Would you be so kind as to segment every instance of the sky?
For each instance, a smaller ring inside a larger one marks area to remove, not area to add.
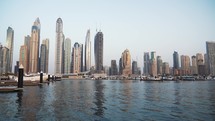
[[[206,41],[215,41],[215,0],[77,0],[79,1],[71,0],[36,0],[32,1],[20,0],[0,0],[0,44],[1,42],[4,46],[6,42],[6,32],[8,27],[11,26],[14,30],[14,49],[13,64],[19,60],[19,52],[20,46],[24,44],[24,36],[31,35],[31,27],[38,16],[41,23],[41,43],[44,38],[50,38],[49,68],[49,72],[53,74],[54,70],[56,23],[57,18],[62,18],[63,22],[63,31],[66,38],[70,38],[72,42],[72,47],[76,41],[77,42],[84,44],[86,35],[88,28],[91,32],[92,56],[92,65],[94,65],[94,37],[97,31],[101,30],[104,35],[104,66],[110,66],[110,62],[114,59],[118,62],[122,53],[126,48],[130,51],[132,59],[138,61],[138,66],[143,67],[143,56],[144,52],[156,51],[156,55],[160,55],[165,62],[169,62],[171,67],[173,62],[172,55],[175,50],[181,55],[187,55],[191,56],[197,53],[206,53]]]

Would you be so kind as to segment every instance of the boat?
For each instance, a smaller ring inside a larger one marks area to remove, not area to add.
[[[181,80],[186,81],[195,81],[196,80],[194,76],[183,76],[182,75]]]

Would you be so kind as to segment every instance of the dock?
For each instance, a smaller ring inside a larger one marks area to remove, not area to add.
[[[14,92],[23,91],[23,88],[11,87],[0,87],[0,92]]]

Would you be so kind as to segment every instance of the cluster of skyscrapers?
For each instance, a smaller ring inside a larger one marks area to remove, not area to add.
[[[106,69],[103,65],[103,56],[104,51],[103,48],[104,44],[103,39],[103,33],[100,31],[96,33],[94,40],[94,48],[95,66],[91,66],[91,51],[90,30],[87,30],[85,45],[75,42],[73,47],[71,44],[71,38],[65,38],[63,31],[63,22],[61,18],[58,18],[56,22],[56,35],[55,58],[55,65],[54,63],[55,71],[54,69],[55,74],[64,74],[85,72],[100,73],[104,73],[108,72],[109,75],[118,75],[129,76],[133,74],[140,75],[141,73],[140,69],[137,64],[137,61],[131,61],[131,57],[130,53],[128,49],[124,50],[119,60],[119,64],[117,67],[117,60],[111,60],[111,66]],[[156,56],[156,51],[148,52],[144,52],[143,61],[143,75],[157,77],[155,76],[168,75],[181,76],[186,75],[215,76],[215,42],[206,42],[206,54],[197,53],[197,54],[190,57],[187,55],[183,55],[179,56],[178,52],[174,51],[173,56],[173,67],[170,67],[169,62],[163,62],[161,56]],[[24,36],[24,44],[20,47],[19,58],[15,71],[19,65],[23,65],[25,74],[29,74],[41,72],[48,73],[49,57],[49,39],[47,38],[42,40],[42,42],[40,45],[40,35],[41,25],[38,17],[33,24],[31,31],[31,35]],[[4,47],[0,42],[0,75],[7,73],[12,73],[13,56],[14,36],[14,30],[10,27],[8,27],[6,40],[6,44]]]
[[[24,72],[27,74],[32,74],[40,72],[48,73],[49,51],[49,39],[43,39],[42,42],[41,46],[40,44],[40,34],[41,26],[39,18],[37,18],[33,24],[32,28],[31,29],[31,36],[29,35],[25,36],[24,39],[24,43],[20,48],[19,61],[19,65],[22,65],[24,68]]]
[[[90,30],[87,30],[87,32],[85,42],[85,47],[82,46],[84,45],[77,42],[76,41],[73,47],[71,47],[71,40],[70,38],[66,38],[65,40],[65,36],[63,33],[63,22],[61,18],[58,18],[56,24],[56,38],[55,57],[55,74],[67,74],[71,73],[90,72],[91,70],[91,47],[90,34]],[[103,62],[103,34],[100,30],[95,36],[94,48],[95,60],[95,67],[94,71],[97,73],[104,73]]]
[[[190,58],[188,55],[181,55],[180,58],[178,52],[174,51],[173,56],[173,67],[170,67],[168,63],[166,62],[162,62],[161,56],[157,56],[155,60],[155,52],[151,52],[151,57],[150,59],[149,52],[145,52],[144,55],[144,70],[143,74],[147,76],[156,76],[167,75],[182,76],[193,75],[206,76],[210,75],[211,76],[215,76],[215,42],[206,42],[206,47],[207,53],[205,54],[198,53]],[[180,65],[181,63],[181,67]]]

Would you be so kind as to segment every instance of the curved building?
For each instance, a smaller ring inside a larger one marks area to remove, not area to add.
[[[91,66],[91,47],[90,34],[90,30],[88,30],[87,33],[85,43],[85,63],[84,61],[85,65],[85,71],[89,71]]]
[[[55,74],[61,74],[62,72],[61,73],[62,69],[62,49],[63,43],[62,45],[63,41],[63,22],[61,18],[58,18],[56,22],[56,39],[55,54]]]

